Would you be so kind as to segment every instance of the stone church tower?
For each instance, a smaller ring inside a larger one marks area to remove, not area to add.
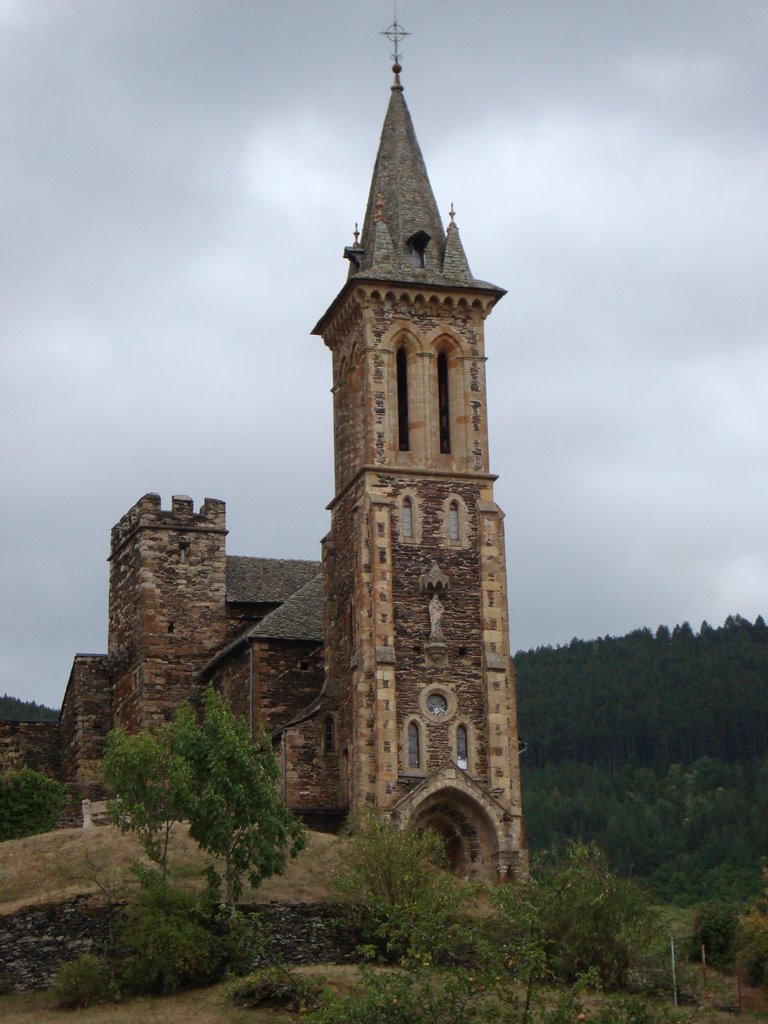
[[[472,275],[452,213],[447,231],[443,227],[404,97],[398,63],[372,179],[362,236],[344,251],[350,264],[348,280],[315,329],[332,353],[335,451],[335,493],[330,531],[324,542],[326,681],[323,696],[326,750],[338,752],[341,806],[375,806],[401,824],[411,821],[432,825],[445,836],[455,868],[470,876],[487,879],[515,877],[525,873],[514,678],[509,652],[503,513],[495,503],[488,461],[484,321],[505,291]]]

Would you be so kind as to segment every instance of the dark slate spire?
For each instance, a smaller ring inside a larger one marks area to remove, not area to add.
[[[395,78],[374,167],[360,243],[346,249],[345,254],[350,261],[350,277],[391,279],[403,282],[451,286],[462,285],[499,290],[485,282],[473,279],[453,217],[446,235],[400,82],[400,65],[396,62],[393,68]]]
[[[377,206],[381,202],[380,212],[386,222],[400,268],[412,270],[423,258],[426,272],[441,270],[445,244],[444,230],[399,79],[400,65],[394,67],[396,77],[383,127],[372,179],[365,218],[363,223],[362,246],[365,250],[361,270],[374,271],[378,262],[375,242]],[[422,270],[419,279],[430,275]]]

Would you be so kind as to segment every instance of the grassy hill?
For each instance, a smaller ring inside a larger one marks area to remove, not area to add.
[[[61,900],[85,893],[97,893],[100,884],[107,883],[129,891],[136,885],[129,868],[132,861],[142,858],[140,846],[134,836],[124,834],[110,825],[87,829],[68,829],[0,843],[0,914],[11,913],[24,906]],[[246,901],[322,902],[332,898],[332,880],[338,861],[338,837],[309,831],[307,848],[293,861],[289,862],[285,875],[268,880],[256,890],[245,889],[244,897]],[[171,877],[189,889],[202,889],[201,871],[210,860],[189,837],[185,825],[178,825],[172,836],[169,859]]]

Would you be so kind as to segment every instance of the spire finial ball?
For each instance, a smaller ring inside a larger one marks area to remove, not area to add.
[[[392,70],[395,75],[399,75],[402,70],[402,66],[400,64],[398,60],[392,65]]]

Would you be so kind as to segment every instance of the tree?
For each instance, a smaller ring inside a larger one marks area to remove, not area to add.
[[[174,747],[184,761],[186,773],[184,803],[190,826],[190,835],[204,851],[223,859],[226,898],[233,913],[243,886],[243,875],[254,886],[284,870],[288,857],[294,857],[305,845],[303,826],[286,808],[278,791],[279,770],[270,739],[262,728],[252,739],[244,722],[235,716],[220,694],[210,686],[203,698],[204,716],[198,725],[189,706],[181,708],[171,728]],[[208,870],[209,880],[218,887],[221,880],[212,865]]]
[[[166,725],[151,733],[145,730],[131,736],[120,728],[108,734],[104,762],[104,777],[110,787],[117,795],[109,804],[109,813],[114,823],[123,831],[136,832],[148,857],[160,866],[162,877],[166,877],[169,838],[175,823],[187,817],[189,768],[178,749],[175,725]]]
[[[189,820],[189,834],[203,850],[224,860],[226,897],[233,912],[242,890],[242,875],[246,875],[252,886],[284,870],[288,856],[294,856],[304,846],[303,827],[287,810],[277,790],[278,767],[269,737],[261,729],[252,740],[244,723],[236,717],[221,696],[210,686],[204,697],[204,715],[199,723],[188,704],[179,709],[173,722],[154,731],[129,735],[119,729],[108,736],[104,775],[117,796],[111,803],[110,813],[121,830],[136,832],[148,856],[160,866],[163,879],[166,875],[169,836],[176,821]],[[222,881],[211,864],[206,873],[215,889]]]

